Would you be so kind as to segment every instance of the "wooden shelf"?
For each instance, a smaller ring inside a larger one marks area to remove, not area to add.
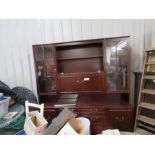
[[[37,77],[43,79],[48,78],[55,78],[57,76],[55,75],[50,76],[52,75],[48,76],[39,76]]]
[[[145,102],[141,102],[139,106],[143,108],[150,109],[151,110],[155,110],[155,104],[153,104]]]
[[[54,92],[40,92],[39,95],[42,96],[47,96],[56,95],[58,93]]]
[[[155,119],[141,115],[138,117],[138,119],[139,121],[144,122],[148,124],[153,125],[155,126]]]
[[[56,43],[56,47],[59,47],[57,48],[61,47],[74,46],[89,45],[98,44],[102,46],[103,42],[103,38],[99,38],[101,39],[94,39],[96,40],[89,39],[91,40],[86,40],[80,41],[82,40],[77,41],[67,42]]]
[[[117,94],[129,94],[130,92],[130,91],[126,89],[124,90],[113,90],[107,91],[107,94],[114,94],[112,93]]]
[[[83,76],[92,75],[97,75],[105,73],[102,71],[99,72],[89,72],[75,73],[62,73],[64,74],[60,73],[59,72],[59,76],[73,76],[76,75],[74,76],[81,75],[85,75]]]
[[[64,58],[57,58],[58,61],[69,60],[83,59],[89,59],[98,58],[102,58],[104,56],[101,55],[97,55],[99,56],[94,56],[82,57],[78,57]]]
[[[146,63],[144,64],[146,65],[155,65],[155,61],[150,61]]]
[[[155,75],[146,75],[145,74],[144,79],[149,80],[155,80]]]
[[[155,53],[155,48],[151,48],[144,51],[147,52],[153,52],[154,51]]]
[[[155,95],[155,90],[149,89],[144,89],[143,88],[142,93],[148,94]]]

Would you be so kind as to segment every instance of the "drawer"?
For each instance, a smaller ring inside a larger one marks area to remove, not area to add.
[[[101,108],[91,108],[90,107],[89,112],[93,113],[97,114],[95,113],[100,113],[104,114],[105,113],[105,109]]]

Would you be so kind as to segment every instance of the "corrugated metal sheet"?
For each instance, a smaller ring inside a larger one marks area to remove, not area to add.
[[[141,71],[142,67],[143,59],[143,54],[144,48],[150,47],[152,38],[155,33],[155,20],[145,20],[113,19],[115,20],[109,19],[95,19],[89,20],[85,19],[79,20],[81,19],[41,19],[33,20],[0,20],[0,79],[8,84],[11,88],[17,86],[24,86],[30,89],[36,93],[36,85],[34,69],[34,65],[32,51],[32,45],[37,44],[58,42],[67,41],[86,39],[108,37],[117,36],[130,35],[131,37],[130,41],[132,50],[132,71]]]

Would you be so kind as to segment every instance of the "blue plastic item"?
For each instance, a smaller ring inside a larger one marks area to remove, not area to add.
[[[22,130],[18,132],[17,131],[16,135],[26,135],[26,132],[23,130]]]

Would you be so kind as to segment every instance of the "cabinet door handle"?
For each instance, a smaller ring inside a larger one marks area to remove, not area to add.
[[[98,120],[98,117],[95,117],[96,120]]]
[[[122,120],[124,120],[124,116],[122,116]]]
[[[90,113],[91,112],[94,110],[90,109]]]
[[[79,81],[81,80],[79,80],[75,81],[79,84],[85,82],[84,80]]]
[[[120,118],[117,116],[114,118],[117,120]]]
[[[73,112],[74,112],[74,109],[69,109]]]

